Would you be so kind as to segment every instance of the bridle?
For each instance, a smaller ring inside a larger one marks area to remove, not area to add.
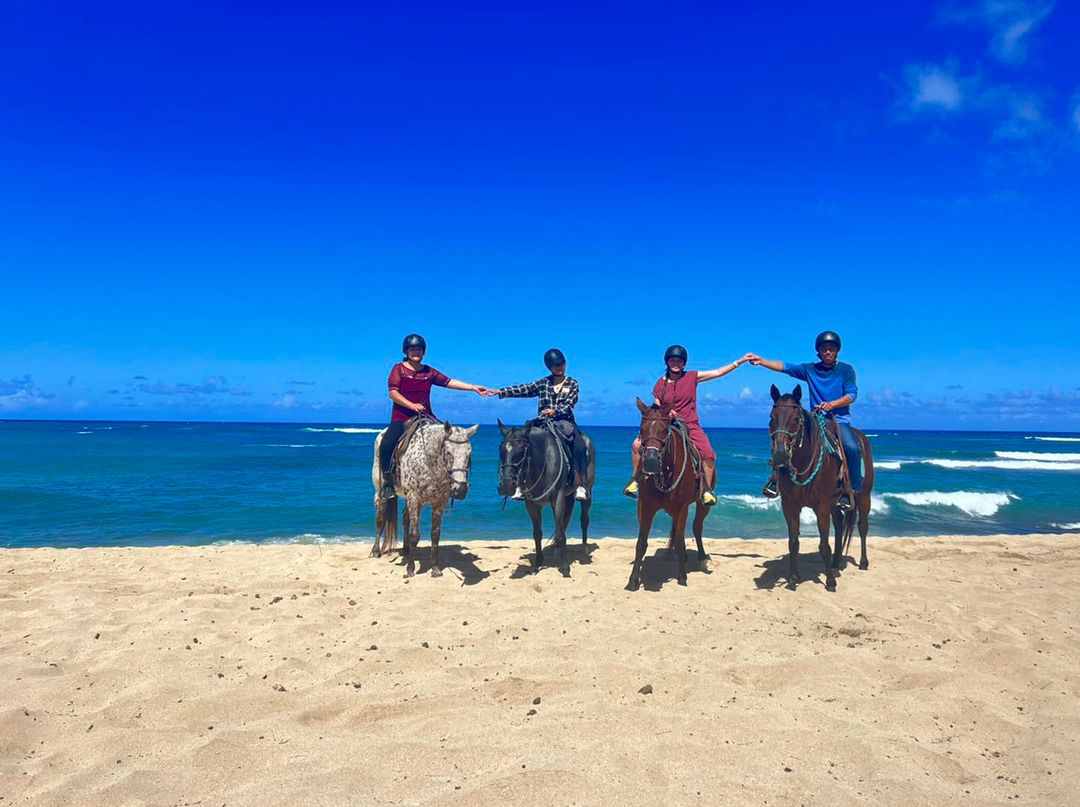
[[[770,440],[774,442],[777,435],[786,436],[785,447],[788,462],[778,467],[770,458],[770,465],[777,469],[787,467],[789,480],[797,486],[802,487],[810,485],[819,473],[828,454],[838,454],[838,449],[833,443],[829,436],[825,425],[826,419],[822,413],[815,411],[813,415],[820,437],[816,460],[811,459],[805,468],[800,471],[794,464],[794,451],[803,447],[807,431],[806,412],[800,404],[785,404],[775,403],[774,408],[798,409],[798,431],[781,428],[770,429]],[[794,448],[792,438],[797,435],[799,439]],[[806,475],[801,481],[798,477]]]
[[[666,494],[678,487],[685,473],[689,460],[689,449],[687,433],[685,429],[676,427],[676,422],[673,418],[668,423],[664,439],[655,436],[645,437],[639,428],[640,450],[641,454],[640,467],[642,475],[647,478],[652,478],[653,484],[660,493]],[[678,434],[682,440],[683,448],[683,461],[678,474],[671,485],[665,487],[662,481],[663,475],[663,465],[662,458],[666,456],[673,434]],[[659,471],[649,472],[644,461],[644,453],[647,448],[651,448],[650,442],[655,444],[658,454],[661,459]],[[644,418],[642,424],[643,428],[647,420],[656,421],[660,418]]]
[[[550,420],[546,420],[545,425],[552,434],[556,442],[556,450],[559,456],[560,464],[559,472],[545,491],[540,496],[531,496],[533,490],[542,482],[546,468],[546,461],[541,467],[533,482],[526,487],[522,487],[522,495],[527,499],[534,501],[544,501],[561,482],[566,470],[566,459],[564,450],[559,443],[560,439],[551,425]],[[513,477],[520,483],[522,476],[531,466],[531,450],[526,437],[522,434],[520,442],[525,444],[521,458],[515,462],[508,459],[502,463],[504,467],[508,466],[513,472]],[[512,444],[508,438],[503,444]]]

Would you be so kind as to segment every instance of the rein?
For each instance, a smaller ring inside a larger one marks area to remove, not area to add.
[[[794,451],[791,440],[787,442],[786,446],[789,463],[789,478],[795,486],[804,487],[810,485],[819,473],[827,456],[832,455],[839,455],[839,450],[829,437],[826,426],[827,420],[823,413],[816,411],[812,413],[820,438],[818,446],[817,458],[812,471],[809,470],[812,459],[802,471],[798,470],[795,466],[793,457]],[[802,448],[806,434],[806,414],[804,408],[798,406],[800,427],[797,432],[780,428],[769,431],[771,440],[777,435],[792,437],[798,435],[799,439],[796,448]],[[809,471],[809,475],[800,482],[799,476]]]
[[[566,461],[565,452],[561,444],[561,439],[556,432],[551,419],[545,418],[543,422],[546,429],[552,436],[555,442],[560,464],[559,471],[547,489],[539,496],[530,495],[534,489],[543,479],[546,468],[546,461],[540,468],[535,480],[527,487],[522,487],[522,495],[527,499],[534,501],[544,501],[562,480],[566,470]],[[532,467],[532,456],[531,445],[527,443],[522,459],[516,463],[507,463],[515,472],[516,478],[520,480],[523,473]]]
[[[666,495],[678,487],[685,473],[689,460],[688,434],[685,428],[676,427],[674,420],[668,427],[667,433],[659,448],[661,457],[666,456],[672,434],[676,433],[680,435],[683,446],[683,461],[679,473],[672,484],[665,488],[661,481],[663,475],[662,466],[660,473],[655,475],[642,472],[645,477],[653,477],[653,484],[660,493]],[[645,440],[641,441],[641,449],[643,452],[646,446]]]

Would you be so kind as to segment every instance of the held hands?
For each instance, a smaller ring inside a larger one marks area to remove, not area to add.
[[[758,366],[762,361],[762,357],[752,352],[747,352],[739,361],[740,363],[747,362],[754,366]]]
[[[474,390],[476,393],[482,397],[498,397],[498,390],[494,390],[481,385],[475,385]]]

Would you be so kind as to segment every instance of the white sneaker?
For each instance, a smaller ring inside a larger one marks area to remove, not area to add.
[[[515,490],[511,498],[513,500],[523,500],[524,498],[523,494],[519,485]]]
[[[582,486],[577,486],[575,494],[575,499],[578,501],[585,501],[589,498],[586,489]]]

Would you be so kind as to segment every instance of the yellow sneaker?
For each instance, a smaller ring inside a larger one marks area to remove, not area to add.
[[[713,492],[707,489],[702,495],[702,503],[705,505],[710,507],[715,505],[717,502],[717,498]]]
[[[624,489],[623,494],[631,498],[636,498],[638,494],[639,489],[637,480],[635,479],[630,481],[628,485]]]

